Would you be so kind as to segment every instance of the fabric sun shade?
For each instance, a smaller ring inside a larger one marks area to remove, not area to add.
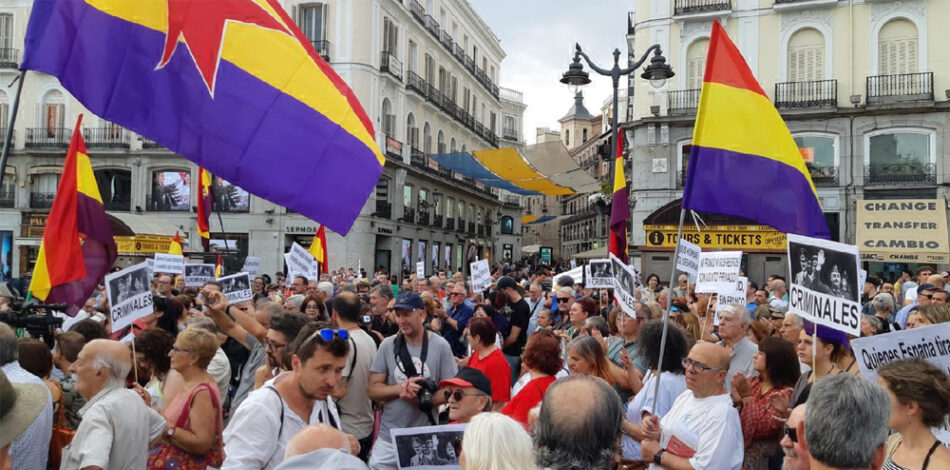
[[[29,289],[33,296],[45,303],[66,303],[69,316],[75,316],[117,259],[117,247],[107,219],[102,200],[81,133],[82,114],[76,124],[54,201],[48,217]]]
[[[525,147],[523,156],[532,167],[543,169],[548,179],[559,185],[569,187],[579,193],[601,191],[600,183],[584,169],[578,165],[560,140],[530,145]]]
[[[521,217],[521,225],[527,225],[542,224],[548,222],[557,218],[556,216],[536,216],[526,215]]]
[[[245,190],[324,224],[337,233],[347,234],[381,175],[384,159],[375,141],[372,124],[353,92],[320,56],[277,0],[162,1],[96,0],[47,0],[34,2],[26,36],[23,68],[54,75],[89,111],[151,139]]]
[[[494,174],[487,169],[469,153],[449,153],[445,154],[433,154],[429,156],[441,166],[445,167],[466,177],[472,178],[484,185],[507,190],[513,193],[528,196],[536,196],[542,194],[537,192],[518,187]]]
[[[812,180],[796,144],[782,118],[753,75],[747,64],[718,21],[714,21],[699,104],[683,196],[682,208],[747,218],[784,232],[828,239],[830,234]]]
[[[473,152],[474,157],[490,171],[506,180],[525,189],[536,191],[546,195],[565,195],[574,194],[574,190],[556,184],[530,166],[514,148],[508,147],[499,149],[479,150]]]

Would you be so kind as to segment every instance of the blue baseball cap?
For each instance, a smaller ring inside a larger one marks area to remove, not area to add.
[[[410,291],[404,291],[399,294],[396,300],[393,308],[397,310],[410,310],[424,309],[425,307],[422,299],[416,292]]]

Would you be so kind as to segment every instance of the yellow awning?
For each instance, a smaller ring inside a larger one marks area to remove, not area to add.
[[[530,166],[514,148],[509,147],[505,148],[473,151],[473,154],[478,161],[494,174],[522,188],[539,192],[548,195],[567,195],[576,193],[571,189],[556,184]]]

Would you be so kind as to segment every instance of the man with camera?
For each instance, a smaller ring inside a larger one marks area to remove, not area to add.
[[[390,429],[416,427],[436,424],[436,407],[445,402],[445,396],[437,392],[439,382],[454,376],[457,371],[457,366],[449,344],[441,337],[424,329],[425,312],[422,298],[416,292],[403,292],[396,298],[394,306],[399,333],[384,340],[380,345],[371,369],[368,392],[369,399],[385,403],[378,436],[370,460],[370,468],[376,470],[397,468],[397,457],[391,441]]]

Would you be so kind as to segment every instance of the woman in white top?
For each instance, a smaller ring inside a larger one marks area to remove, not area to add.
[[[645,437],[641,425],[644,417],[656,414],[662,417],[670,409],[677,397],[686,390],[685,373],[682,360],[687,355],[689,348],[687,341],[680,329],[674,327],[668,328],[667,337],[660,378],[660,388],[657,403],[657,410],[652,410],[656,388],[656,380],[659,363],[659,352],[663,329],[663,321],[658,319],[647,322],[641,329],[637,342],[639,355],[648,369],[643,382],[643,387],[628,404],[625,418],[622,422],[622,449],[623,459],[640,462],[642,458],[640,441]],[[625,355],[624,360],[630,362],[626,367],[632,367],[632,360]]]

